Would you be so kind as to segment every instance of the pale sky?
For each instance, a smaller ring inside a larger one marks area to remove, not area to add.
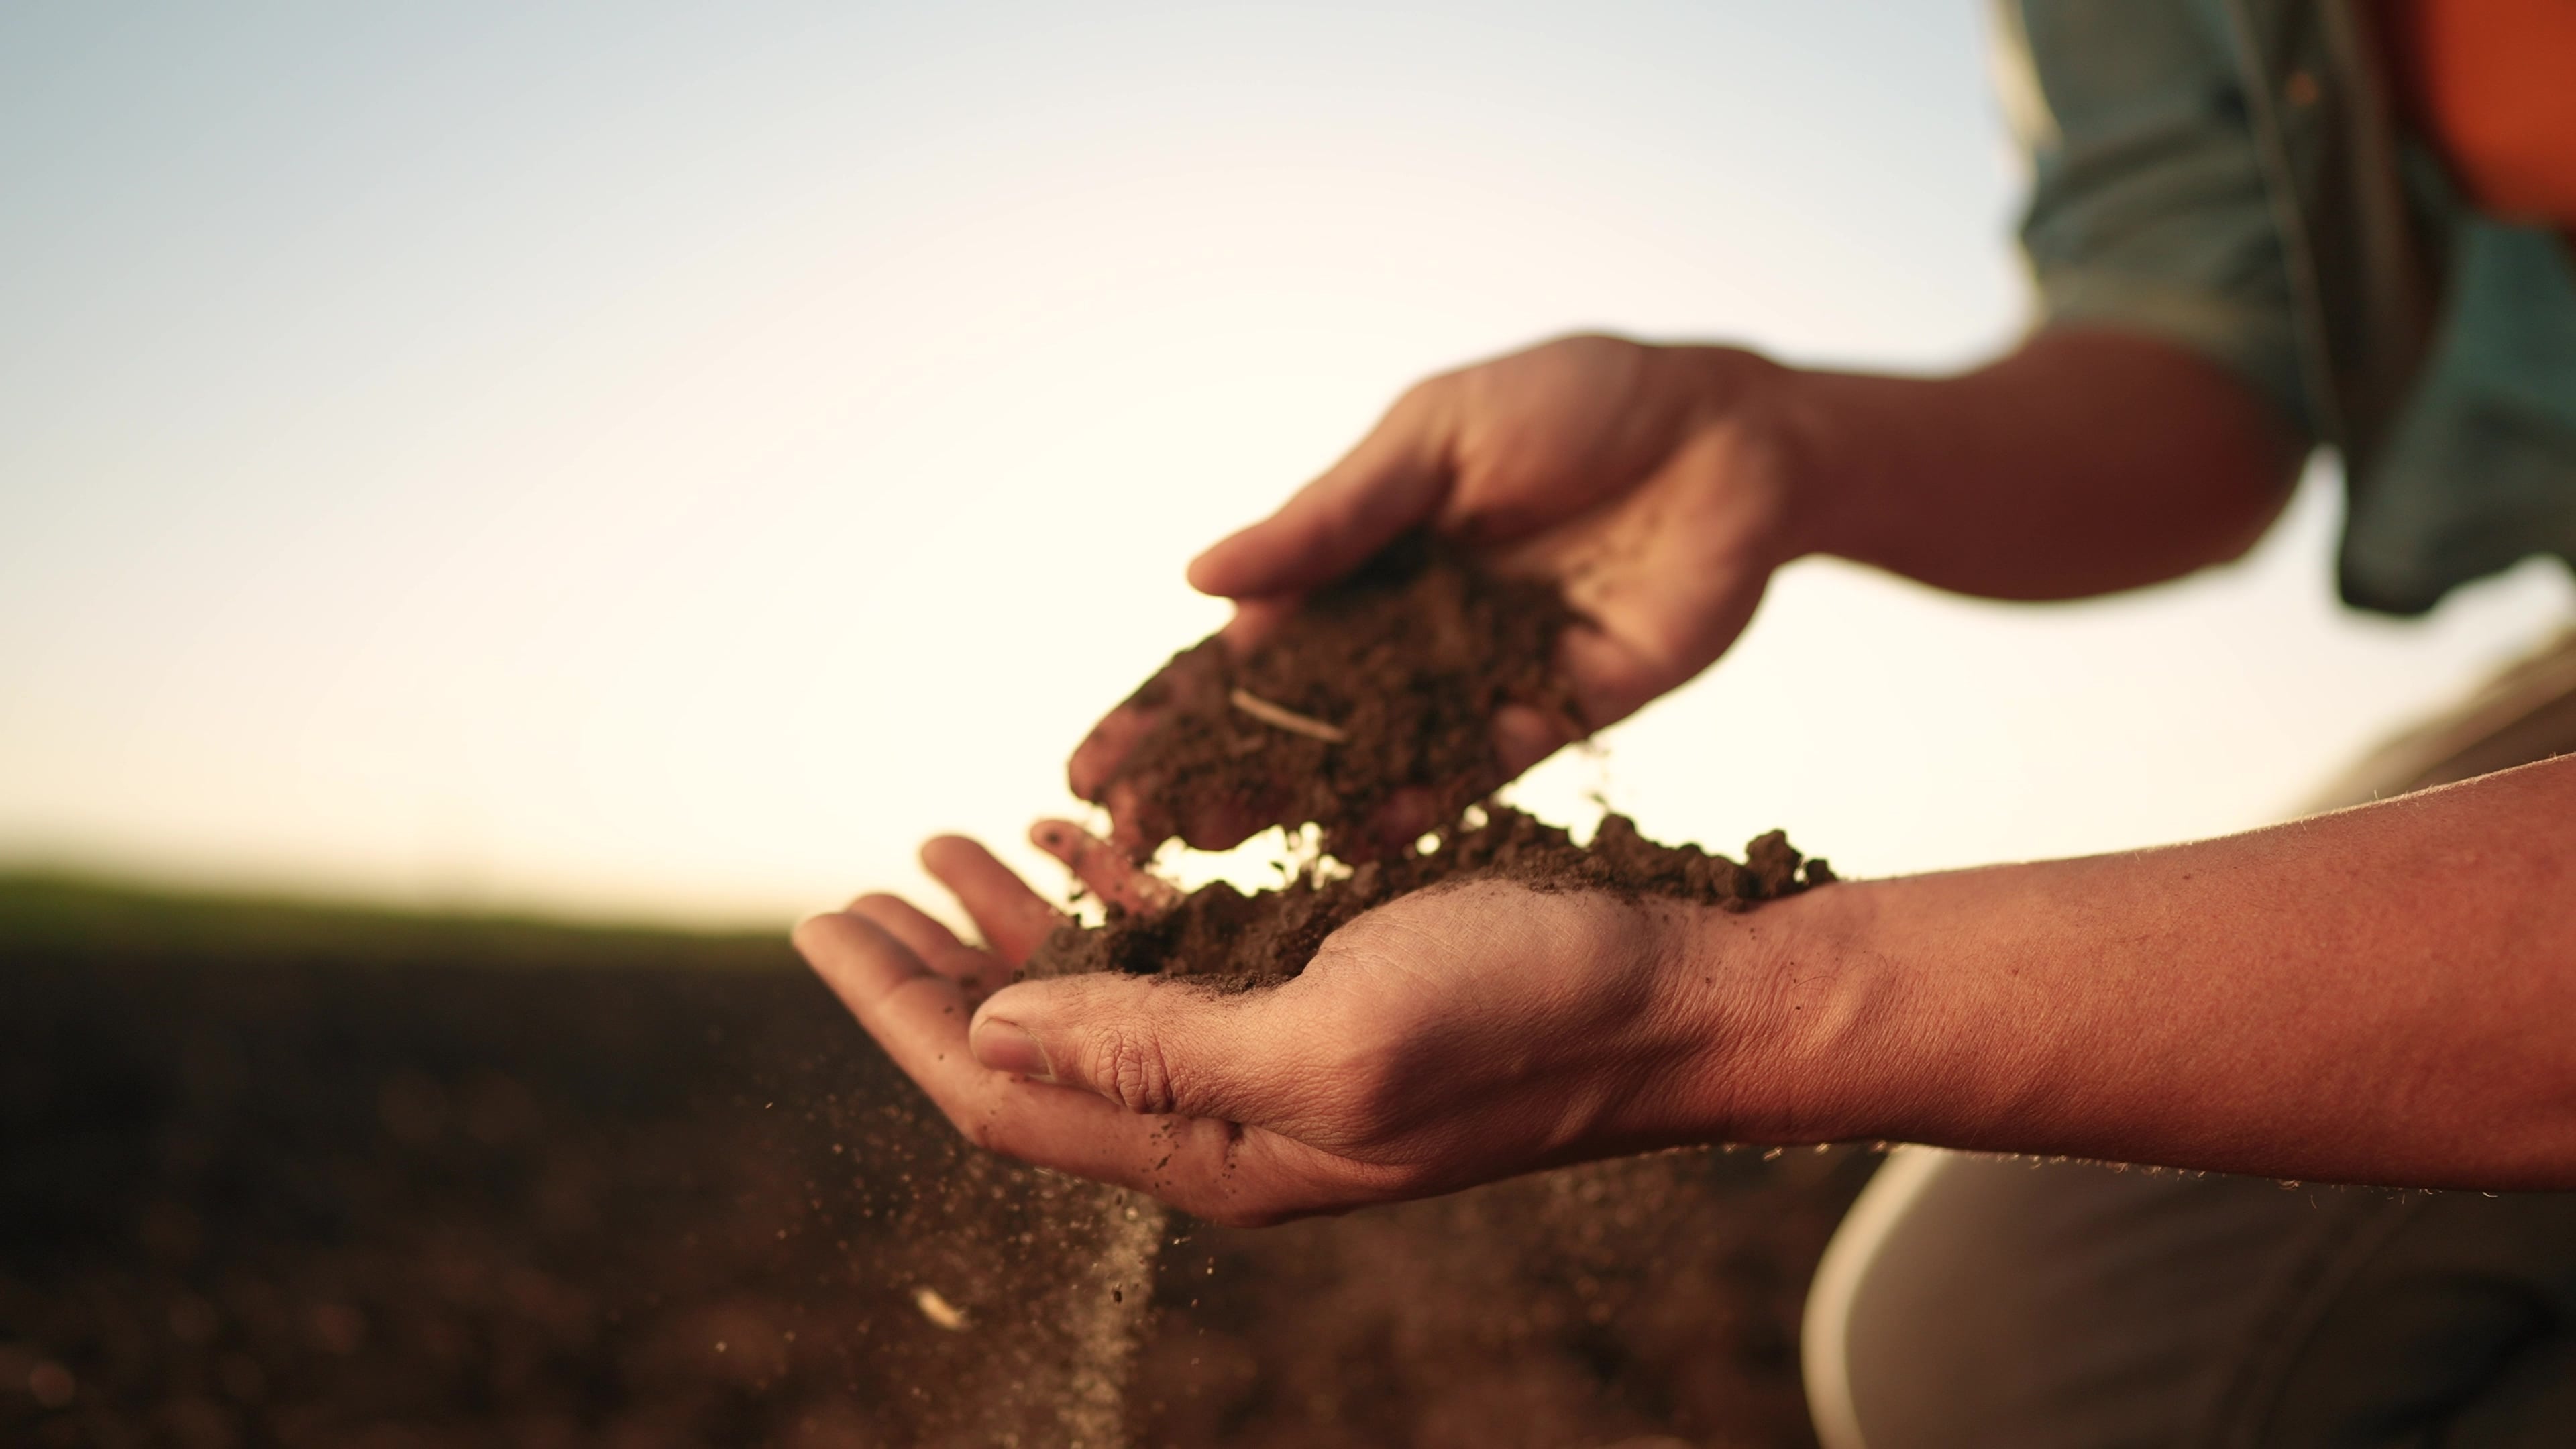
[[[433,905],[767,926],[870,886],[915,887],[918,838],[966,828],[1029,864],[1025,824],[1067,807],[1060,762],[1092,718],[1223,613],[1180,581],[1185,558],[1328,463],[1413,376],[1574,327],[1755,344],[1792,359],[1923,370],[1967,363],[2019,331],[2028,305],[2009,237],[2019,184],[1986,79],[1977,5],[1875,4],[722,6],[14,7],[0,14],[0,862]],[[2274,819],[2359,749],[2576,612],[2564,571],[2532,565],[2412,624],[2340,614],[2327,569],[2338,504],[2321,473],[2256,557],[2181,585],[2072,609],[1975,605],[1829,562],[1792,568],[1734,657],[1525,792],[1559,815],[1596,783],[1656,835],[1730,847],[1769,825],[1865,874],[2140,845]]]

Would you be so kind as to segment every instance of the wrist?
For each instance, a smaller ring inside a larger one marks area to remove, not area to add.
[[[1901,384],[1895,380],[1783,367],[1763,391],[1759,404],[1780,480],[1787,559],[1823,555],[1866,559],[1872,551],[1865,537],[1871,524],[1871,496],[1891,470],[1889,457],[1908,430],[1907,410],[1888,406]]]
[[[1801,1144],[1902,1135],[1915,1117],[1904,1098],[1926,1075],[1906,963],[1882,941],[1886,882],[1839,882],[1737,914],[1711,910],[1690,913],[1683,978],[1696,995],[1691,1013],[1697,1048],[1689,1102],[1690,1136],[1696,1139]]]

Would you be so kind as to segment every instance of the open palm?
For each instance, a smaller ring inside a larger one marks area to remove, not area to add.
[[[1548,1165],[1690,1140],[1710,1118],[1707,1013],[1717,982],[1671,949],[1690,907],[1488,882],[1410,896],[1354,921],[1330,938],[1302,976],[1271,989],[1224,993],[1177,980],[1106,974],[1002,985],[1061,917],[978,844],[951,836],[925,847],[924,863],[955,892],[992,946],[977,949],[901,899],[877,894],[801,924],[796,944],[874,1038],[974,1143],[1044,1166],[1137,1188],[1206,1219],[1239,1225],[1441,1192]],[[1056,825],[1041,836],[1112,893],[1115,852]]]

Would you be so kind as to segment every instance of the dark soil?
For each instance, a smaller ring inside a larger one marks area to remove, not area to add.
[[[479,1446],[1053,1446],[1071,1304],[1095,1222],[1122,1200],[967,1148],[779,941],[584,931],[184,901],[0,877],[0,1442],[5,1445],[454,1449]],[[1250,1232],[1177,1222],[1153,1272],[1143,1340],[1123,1397],[1129,1438],[1153,1449],[1264,1449],[1334,1445],[1570,1449],[1665,1434],[1688,1446],[1807,1446],[1794,1331],[1806,1277],[1872,1158],[1836,1152],[1666,1154],[1533,1176],[1428,1202]],[[965,1316],[952,1330],[918,1306],[927,1287]]]
[[[1598,889],[1632,897],[1652,894],[1736,911],[1834,879],[1824,859],[1807,860],[1776,830],[1749,842],[1744,865],[1693,846],[1668,847],[1644,839],[1626,816],[1608,815],[1588,845],[1577,846],[1568,833],[1507,806],[1482,807],[1437,837],[1435,847],[1364,862],[1343,875],[1307,867],[1279,889],[1247,895],[1220,881],[1193,892],[1166,914],[1151,916],[1111,907],[1102,926],[1061,926],[1032,957],[1024,974],[1039,977],[1108,970],[1213,977],[1230,984],[1267,985],[1300,974],[1326,936],[1367,910],[1417,890],[1480,879],[1503,879],[1541,890]]]
[[[1567,735],[1584,733],[1573,695],[1552,669],[1558,637],[1576,617],[1550,582],[1491,576],[1448,543],[1415,533],[1403,538],[1346,579],[1314,594],[1246,659],[1215,636],[1176,656],[1127,701],[1161,722],[1131,750],[1109,783],[1124,809],[1119,825],[1141,860],[1191,822],[1219,821],[1245,835],[1274,823],[1317,823],[1326,852],[1353,863],[1398,851],[1423,829],[1450,819],[1506,782],[1490,726],[1504,704],[1526,705],[1562,722]],[[1410,828],[1386,829],[1391,816],[1401,816]]]
[[[1102,925],[1061,927],[1030,960],[1024,974],[1044,977],[1106,970],[1193,975],[1258,986],[1298,975],[1327,935],[1364,912],[1413,891],[1475,879],[1504,879],[1542,890],[1583,889],[1664,896],[1736,911],[1834,879],[1825,860],[1806,861],[1778,830],[1749,842],[1745,862],[1645,840],[1626,816],[1610,815],[1587,845],[1521,812],[1482,802],[1504,781],[1492,721],[1506,703],[1540,708],[1579,734],[1571,689],[1553,667],[1559,636],[1578,617],[1551,582],[1493,576],[1456,547],[1416,533],[1401,539],[1344,582],[1314,594],[1244,659],[1215,637],[1176,657],[1128,701],[1160,719],[1113,776],[1122,832],[1150,854],[1184,822],[1224,820],[1223,835],[1315,825],[1329,866],[1309,860],[1280,889],[1246,895],[1222,881],[1198,890],[1161,916],[1110,907]]]

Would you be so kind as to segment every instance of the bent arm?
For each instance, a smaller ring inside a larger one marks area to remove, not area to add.
[[[1779,383],[1775,414],[1794,475],[1791,551],[1829,554],[1875,565],[1941,588],[1998,599],[2035,600],[2081,597],[2159,582],[2242,554],[2268,527],[2288,496],[2306,445],[2272,403],[2226,368],[2172,343],[2118,331],[2068,329],[2039,332],[2016,351],[1976,371],[1939,379],[1803,371],[1787,373]]]
[[[1718,1067],[1713,1085],[1759,1141],[1881,1137],[1973,1149],[2058,1154],[2315,1180],[2492,1189],[2576,1189],[2576,756],[2248,834],[2130,854],[1841,885],[1712,928],[1753,933],[1714,944],[1769,961],[1777,991],[1771,1019],[1794,1023],[1776,1043]]]

